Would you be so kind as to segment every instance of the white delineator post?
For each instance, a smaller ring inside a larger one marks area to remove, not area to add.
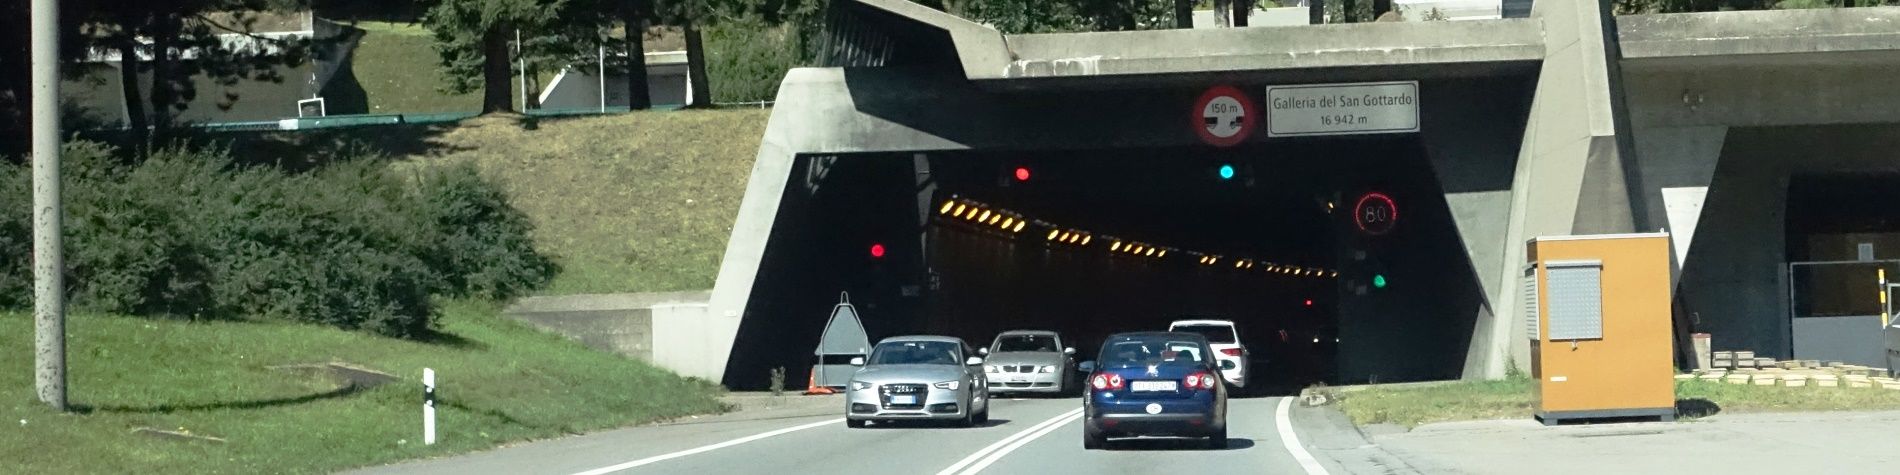
[[[429,368],[425,368],[423,372],[424,395],[423,410],[423,436],[425,445],[433,445],[436,441],[435,418],[435,372]]]

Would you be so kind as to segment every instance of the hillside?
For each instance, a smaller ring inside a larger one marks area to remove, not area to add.
[[[528,214],[537,225],[536,240],[563,265],[563,272],[543,294],[610,293],[710,289],[770,111],[754,109],[727,110],[654,112],[540,121],[535,131],[504,124],[481,126],[479,121],[444,130],[427,140],[431,145],[401,158],[426,166],[472,161],[486,175],[503,183],[516,207]]]
[[[83,314],[69,318],[70,398],[78,415],[58,415],[34,399],[31,315],[0,312],[0,376],[0,409],[9,429],[0,433],[0,464],[13,473],[325,473],[344,468],[489,448],[499,444],[721,411],[718,386],[679,377],[643,363],[595,351],[503,318],[489,304],[451,303],[442,319],[444,337],[432,342],[406,341],[308,325],[246,322],[191,322]],[[280,365],[343,362],[395,375],[396,382],[355,391],[328,377],[273,368]],[[426,366],[438,371],[440,444],[428,447],[420,443],[420,371]],[[220,438],[225,442],[181,440],[133,433],[143,427]]]

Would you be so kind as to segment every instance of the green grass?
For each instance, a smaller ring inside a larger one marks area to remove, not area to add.
[[[410,157],[417,163],[438,164],[462,161],[475,163],[485,176],[498,180],[510,194],[513,204],[534,219],[538,244],[564,267],[544,295],[711,289],[769,112],[750,109],[630,113],[612,116],[540,121],[537,131],[502,125],[457,127],[429,140],[437,147]]]
[[[444,84],[437,66],[438,59],[430,33],[419,25],[379,22],[359,22],[355,26],[366,31],[357,48],[353,61],[355,75],[366,93],[371,114],[410,113],[469,112],[480,110],[482,99],[479,91],[463,94],[447,94],[438,89]]]
[[[442,320],[445,342],[419,343],[302,325],[231,322],[194,323],[96,315],[75,315],[69,320],[70,398],[81,411],[58,415],[34,399],[31,316],[0,312],[0,405],[6,409],[0,434],[0,463],[14,473],[315,473],[398,460],[471,451],[505,443],[719,411],[718,387],[673,375],[642,363],[598,352],[498,317],[490,305],[451,301]],[[399,375],[403,381],[356,393],[338,392],[335,382],[268,369],[273,365],[344,361]],[[440,444],[421,445],[419,374],[424,366],[438,371]],[[137,427],[152,427],[225,438],[227,443],[167,440],[129,433]]]
[[[1340,408],[1356,425],[1387,423],[1410,427],[1433,422],[1532,417],[1534,401],[1531,392],[1531,380],[1522,377],[1496,381],[1457,382],[1439,386],[1400,388],[1376,387],[1360,391],[1337,394]],[[1900,391],[1864,388],[1768,387],[1698,381],[1677,381],[1675,393],[1684,416],[1695,417],[1723,413],[1900,409]]]

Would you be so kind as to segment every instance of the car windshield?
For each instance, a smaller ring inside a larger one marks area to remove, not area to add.
[[[1104,347],[1098,360],[1105,367],[1128,367],[1153,365],[1168,366],[1188,366],[1201,364],[1207,353],[1202,343],[1178,337],[1154,336],[1156,337],[1125,337],[1112,340]]]
[[[1236,342],[1235,333],[1232,327],[1227,325],[1216,325],[1194,324],[1192,325],[1181,325],[1173,327],[1170,331],[1200,334],[1211,343],[1218,344],[1227,344]]]
[[[993,350],[997,352],[1059,352],[1057,343],[1053,335],[1005,335],[999,337]]]
[[[917,364],[932,364],[955,365],[960,363],[958,356],[959,345],[953,342],[931,341],[902,341],[880,343],[873,351],[869,364],[878,365]]]

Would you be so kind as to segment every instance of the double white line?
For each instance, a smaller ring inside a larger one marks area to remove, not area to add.
[[[1078,408],[1052,418],[991,444],[937,473],[937,475],[969,475],[977,473],[1018,448],[1063,426],[1080,418],[1083,409]]]

